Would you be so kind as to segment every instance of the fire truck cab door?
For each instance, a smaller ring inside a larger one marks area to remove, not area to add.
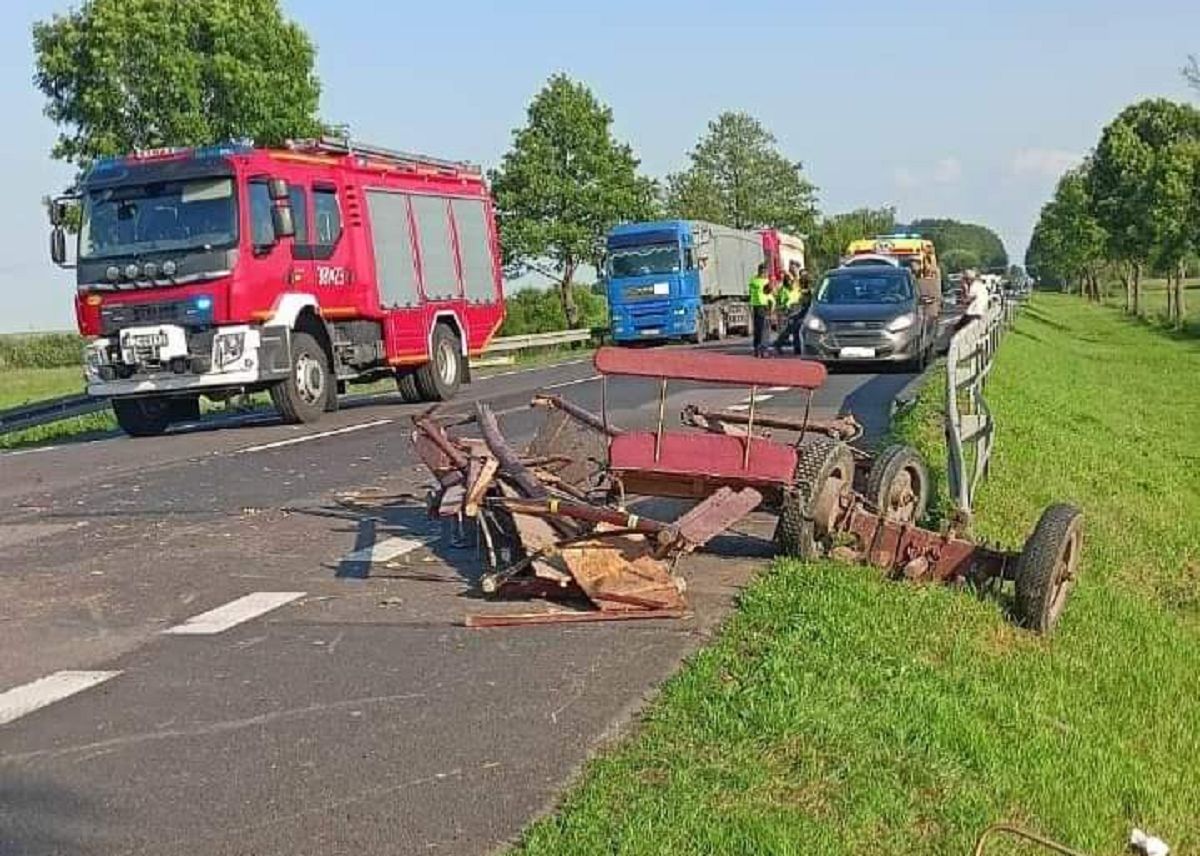
[[[311,186],[293,185],[292,203],[297,222],[297,237],[294,245],[292,289],[315,294],[323,310],[352,307],[356,304],[351,287],[354,282],[350,243],[346,236],[341,189],[333,181],[315,180]],[[307,224],[302,237],[300,225],[302,208]]]

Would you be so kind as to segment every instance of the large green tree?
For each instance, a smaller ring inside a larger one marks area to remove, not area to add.
[[[1154,266],[1166,274],[1168,286],[1168,320],[1182,328],[1186,314],[1184,281],[1186,273],[1186,261],[1200,246],[1200,128],[1193,139],[1173,141],[1156,153],[1148,175],[1149,189],[1147,216],[1154,243]]]
[[[910,226],[911,230],[934,242],[941,264],[948,273],[956,273],[969,268],[1002,269],[1008,267],[1008,256],[1001,238],[993,230],[981,225],[961,222],[951,219],[926,218],[914,221]]]
[[[1165,229],[1169,230],[1157,203],[1164,186],[1165,168],[1160,158],[1174,158],[1179,146],[1187,146],[1200,138],[1200,111],[1189,105],[1162,99],[1151,99],[1134,104],[1124,109],[1103,131],[1089,170],[1089,187],[1096,219],[1107,235],[1107,256],[1125,265],[1129,272],[1127,281],[1128,307],[1135,314],[1141,314],[1141,276],[1146,265],[1155,261]]]
[[[1065,288],[1078,281],[1080,294],[1090,299],[1099,299],[1098,273],[1104,259],[1106,235],[1094,216],[1088,175],[1091,165],[1089,161],[1063,175],[1057,185],[1054,197],[1044,206],[1026,257],[1027,263],[1049,282],[1057,282]]]
[[[804,177],[801,163],[789,159],[778,150],[776,138],[756,119],[743,112],[724,112],[709,124],[706,133],[690,153],[690,168],[667,177],[667,207],[675,216],[706,220],[741,229],[773,227],[804,234],[812,230],[816,217],[815,187]]]
[[[313,70],[314,46],[301,28],[283,17],[278,0],[87,0],[77,10],[34,24],[35,83],[48,99],[45,112],[61,129],[52,155],[83,167],[97,157],[159,146],[190,145],[245,138],[264,144],[276,144],[289,137],[311,135],[317,128],[319,85]]]
[[[506,267],[515,271],[533,269],[556,281],[567,323],[573,328],[580,321],[571,286],[580,264],[597,263],[602,255],[604,233],[618,222],[651,218],[656,212],[656,184],[638,173],[639,162],[628,145],[617,141],[612,134],[612,110],[600,102],[587,86],[560,74],[550,78],[528,107],[526,124],[514,131],[513,145],[491,176]]]
[[[1200,94],[1200,60],[1195,55],[1189,56],[1187,65],[1182,70],[1185,80]]]

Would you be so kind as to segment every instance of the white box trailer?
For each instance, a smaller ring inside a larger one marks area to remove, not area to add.
[[[765,260],[762,236],[757,232],[740,230],[701,221],[691,221],[700,285],[700,292],[706,329],[701,337],[719,339],[727,333],[749,333],[750,315],[748,301],[748,283],[757,273],[758,268]]]

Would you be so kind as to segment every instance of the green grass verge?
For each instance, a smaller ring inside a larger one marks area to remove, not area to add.
[[[1088,514],[1083,575],[1054,636],[1040,639],[1012,626],[1000,602],[941,587],[916,587],[884,580],[872,569],[781,561],[746,591],[719,636],[666,685],[633,736],[591,762],[557,814],[531,826],[518,849],[524,854],[967,853],[977,833],[994,820],[1011,819],[1093,853],[1120,853],[1134,824],[1163,835],[1180,854],[1200,850],[1200,474],[1196,426],[1200,424],[1200,348],[1071,298],[1048,295],[1035,298],[1003,345],[987,394],[1000,426],[992,476],[978,498],[978,532],[1019,545],[1047,503],[1068,499]],[[939,385],[929,385],[916,409],[898,428],[940,461]]]
[[[79,365],[70,367],[9,369],[0,370],[0,409],[15,407],[25,404],[82,392],[84,387],[82,369]],[[45,444],[80,436],[110,431],[116,428],[115,420],[109,410],[98,412],[0,436],[0,449],[13,449]]]

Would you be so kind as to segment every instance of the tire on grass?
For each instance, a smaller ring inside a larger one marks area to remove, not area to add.
[[[774,535],[777,554],[811,560],[824,555],[829,532],[824,531],[826,521],[819,519],[829,512],[823,505],[849,487],[853,478],[854,466],[852,454],[846,444],[828,437],[817,437],[798,450],[798,459],[792,485],[785,490]]]
[[[930,478],[928,469],[919,452],[909,445],[896,444],[887,447],[874,459],[868,474],[865,492],[867,500],[887,519],[900,523],[919,524],[924,517],[928,505],[930,490]]]
[[[1070,504],[1055,504],[1046,508],[1028,539],[1018,560],[1015,575],[1015,616],[1022,626],[1039,633],[1049,632],[1056,624],[1075,579],[1082,541],[1083,512]]]

